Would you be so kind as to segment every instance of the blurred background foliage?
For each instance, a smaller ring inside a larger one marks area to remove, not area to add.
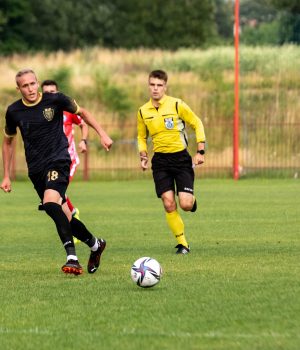
[[[25,67],[33,68],[41,81],[45,79],[56,79],[62,92],[76,98],[79,104],[92,112],[113,138],[115,143],[109,158],[99,149],[95,134],[91,133],[90,138],[89,167],[96,170],[105,167],[117,173],[118,169],[136,169],[136,111],[148,98],[147,77],[150,70],[160,68],[169,72],[168,94],[181,98],[203,119],[207,135],[209,154],[204,168],[208,171],[230,170],[232,165],[232,120],[234,113],[234,49],[233,44],[234,0],[45,0],[0,0],[0,92],[1,96],[0,113],[0,128],[3,129],[6,106],[19,97],[14,85],[15,72]],[[297,175],[300,162],[299,140],[300,82],[299,78],[300,62],[300,0],[240,0],[240,163],[243,174],[253,169],[289,169],[290,174]],[[26,166],[22,157],[22,143],[18,142],[17,165],[25,172]],[[191,140],[195,136],[189,131]]]
[[[208,143],[208,156],[204,168],[199,169],[198,173],[220,176],[231,172],[232,160],[232,123],[234,112],[234,48],[229,46],[216,46],[207,49],[184,48],[176,50],[144,49],[108,49],[102,48],[80,49],[67,52],[58,51],[53,53],[15,54],[8,57],[2,57],[0,65],[0,92],[1,96],[0,113],[0,129],[4,127],[6,106],[20,97],[14,85],[15,72],[24,67],[32,67],[36,72],[40,80],[52,78],[58,81],[61,91],[75,98],[81,107],[86,107],[96,117],[115,142],[109,156],[99,146],[97,135],[91,131],[89,137],[89,164],[90,174],[99,174],[100,169],[116,178],[126,170],[126,175],[135,176],[140,173],[137,160],[136,133],[136,114],[139,107],[148,100],[147,78],[150,70],[160,67],[169,73],[168,94],[181,98],[200,116],[205,126]],[[240,50],[240,155],[241,172],[244,175],[259,171],[285,174],[289,176],[297,176],[300,163],[300,154],[299,141],[300,135],[299,120],[300,102],[299,98],[300,86],[299,72],[300,68],[300,47],[296,45],[266,46],[242,46]],[[19,137],[17,151],[17,173],[26,173],[22,143]],[[193,132],[188,128],[191,151],[195,145]]]
[[[0,49],[1,55],[26,52],[43,51],[49,52],[58,50],[69,51],[74,49],[95,46],[110,48],[158,48],[172,50],[180,48],[192,48],[196,47],[205,48],[217,45],[232,44],[233,19],[234,0],[114,0],[42,0],[0,0]],[[241,28],[241,39],[244,44],[259,45],[263,44],[278,45],[300,42],[300,0],[240,0]]]

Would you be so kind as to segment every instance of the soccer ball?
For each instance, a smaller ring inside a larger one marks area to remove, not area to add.
[[[139,286],[143,288],[147,288],[152,287],[158,283],[161,279],[162,271],[160,264],[155,259],[148,257],[142,257],[135,261],[131,268],[131,277],[134,282]]]

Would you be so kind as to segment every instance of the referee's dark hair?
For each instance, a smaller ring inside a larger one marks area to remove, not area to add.
[[[162,70],[153,70],[149,75],[149,79],[152,78],[156,78],[162,80],[166,82],[168,81],[168,76],[166,72]]]

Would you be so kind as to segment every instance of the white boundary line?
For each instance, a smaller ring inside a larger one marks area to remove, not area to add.
[[[178,337],[183,338],[206,338],[219,339],[224,338],[228,339],[245,338],[300,338],[300,334],[280,333],[272,331],[268,332],[264,332],[255,334],[249,333],[232,333],[234,334],[219,332],[221,331],[215,331],[200,333],[178,332],[153,332],[141,331],[134,329],[128,329],[124,328],[123,331],[116,333],[115,336],[137,335],[150,336],[160,336],[174,338]],[[70,334],[74,333],[78,334],[78,331],[71,332],[63,330],[53,330],[41,329],[37,327],[33,328],[23,329],[16,329],[0,327],[0,334],[16,334],[47,335],[47,336],[61,333],[65,333]],[[95,335],[103,335],[104,332],[98,331],[87,331],[81,330],[79,333]]]

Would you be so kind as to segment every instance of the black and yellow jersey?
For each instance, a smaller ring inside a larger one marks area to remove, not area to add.
[[[68,111],[72,113],[79,113],[79,107],[74,100],[61,93],[45,93],[40,95],[39,99],[35,103],[31,104],[26,103],[22,98],[9,106],[6,113],[5,135],[12,138],[17,132],[17,128],[19,128],[23,139],[29,174],[37,173],[45,168],[43,167],[50,162],[55,162],[61,160],[69,160],[70,158],[68,151],[68,142],[63,129],[63,111]]]
[[[137,117],[137,130],[138,146],[139,152],[146,151],[147,153],[147,138],[149,135],[152,139],[154,152],[169,153],[179,152],[187,148],[187,138],[185,130],[185,124],[188,123],[195,131],[197,143],[201,142],[205,142],[205,136],[203,124],[198,116],[192,111],[188,105],[181,100],[170,96],[165,95],[159,102],[159,107],[155,108],[152,103],[151,99],[138,110]]]

